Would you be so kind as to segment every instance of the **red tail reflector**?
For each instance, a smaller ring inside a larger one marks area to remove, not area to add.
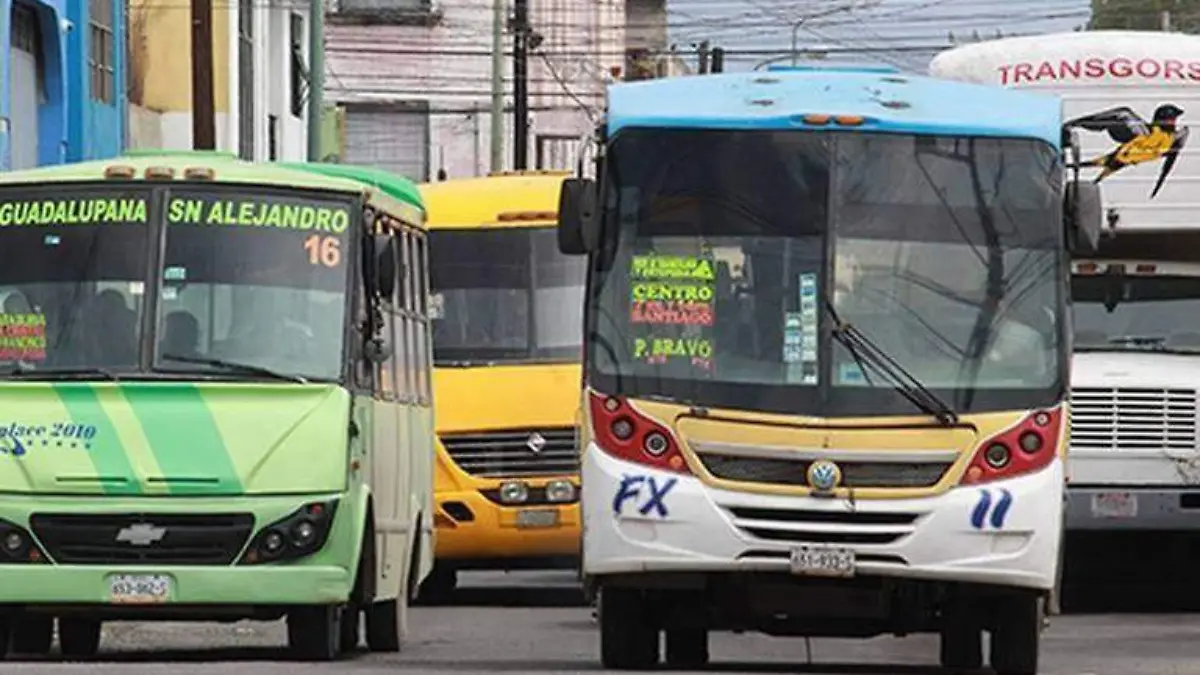
[[[1059,443],[1063,417],[1063,407],[1034,412],[1015,425],[983,441],[978,447],[962,480],[963,485],[970,485],[1017,477],[1038,471],[1050,464],[1056,455]]]
[[[688,474],[690,470],[680,450],[680,445],[670,430],[636,411],[627,401],[595,392],[589,392],[589,398],[593,435],[598,446],[613,457],[666,471]]]

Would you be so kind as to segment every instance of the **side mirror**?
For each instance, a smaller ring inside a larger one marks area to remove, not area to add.
[[[569,255],[585,255],[595,250],[599,245],[600,223],[597,212],[598,195],[595,181],[582,178],[569,178],[564,181],[561,189],[558,210],[558,241],[560,252]]]
[[[1105,224],[1105,215],[1100,187],[1094,183],[1078,181],[1071,186],[1067,207],[1069,211],[1071,226],[1067,233],[1070,252],[1074,255],[1090,255],[1097,252]]]
[[[366,340],[364,346],[364,356],[370,363],[380,364],[386,362],[390,357],[392,353],[391,345],[386,342],[382,337],[373,337]]]
[[[377,295],[387,298],[392,296],[396,288],[399,275],[399,266],[397,252],[397,243],[395,237],[391,235],[373,235],[375,263],[373,273],[374,278],[372,291]]]

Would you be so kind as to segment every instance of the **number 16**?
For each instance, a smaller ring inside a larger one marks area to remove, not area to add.
[[[327,267],[336,267],[340,262],[340,243],[336,238],[331,236],[321,237],[317,235],[312,235],[305,240],[303,245],[308,254],[310,265],[323,265]]]

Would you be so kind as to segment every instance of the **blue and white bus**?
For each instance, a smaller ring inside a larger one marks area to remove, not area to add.
[[[1069,168],[1077,147],[1055,98],[868,68],[800,68],[662,79],[611,86],[605,122],[597,131],[596,179],[570,178],[561,191],[560,249],[589,258],[581,438],[584,578],[598,592],[602,662],[608,668],[645,669],[663,661],[680,668],[706,664],[711,630],[746,630],[786,636],[870,637],[881,634],[941,633],[941,663],[964,669],[983,664],[983,632],[991,632],[990,663],[1002,675],[1036,674],[1044,603],[1056,586],[1062,531],[1069,366],[1069,252],[1096,246],[1102,213],[1097,190]]]

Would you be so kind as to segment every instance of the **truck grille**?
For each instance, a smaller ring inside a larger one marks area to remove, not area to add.
[[[892,462],[870,461],[853,462],[839,460],[838,464],[843,476],[841,486],[855,488],[906,488],[929,487],[935,485],[952,465],[952,462]],[[706,468],[714,477],[725,480],[793,486],[807,486],[807,472],[812,461],[728,455],[705,452],[697,455]]]
[[[803,510],[734,506],[724,506],[732,517],[734,525],[747,534],[756,538],[781,543],[817,543],[841,545],[890,545],[914,531],[920,514],[900,512],[876,512],[832,510]]]
[[[579,470],[579,457],[576,440],[576,430],[572,427],[546,429],[456,434],[442,434],[440,439],[451,459],[464,471],[475,476],[489,478],[528,477],[577,474]]]
[[[98,565],[106,564],[230,565],[242,550],[254,527],[254,516],[249,514],[36,514],[31,517],[31,529],[53,561],[60,564]]]
[[[1196,446],[1197,391],[1188,389],[1074,388],[1071,394],[1071,447],[1077,449],[1129,450],[1144,449],[1194,450]]]

